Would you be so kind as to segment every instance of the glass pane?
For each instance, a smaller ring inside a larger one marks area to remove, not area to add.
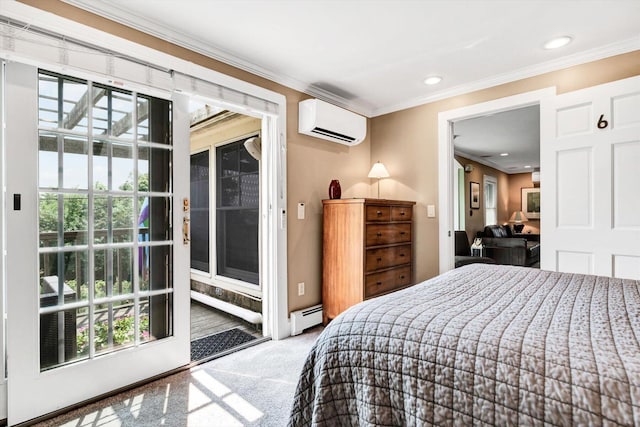
[[[240,145],[240,173],[257,173],[259,169],[259,163],[256,159],[252,157],[244,147],[244,145]]]
[[[111,91],[112,99],[111,122],[111,135],[115,137],[127,139],[133,139],[133,113],[134,109],[133,96],[132,94],[113,90],[115,91]]]
[[[170,101],[147,96],[139,96],[139,99],[148,99],[148,137],[147,141],[169,145],[172,144],[170,131],[171,127],[172,112],[171,110],[172,106]]]
[[[59,119],[58,114],[59,109],[58,102],[59,98],[58,85],[58,77],[52,76],[41,73],[39,75],[39,121],[38,125],[41,127],[54,128],[58,128]]]
[[[138,301],[133,299],[133,282],[137,273],[142,290],[172,290],[171,169],[171,102],[144,96],[138,98],[127,92],[62,76],[49,76],[42,72],[39,83],[39,124],[50,129],[39,134],[39,187],[48,190],[39,192],[39,246],[46,249],[88,245],[89,239],[98,244],[118,244],[119,248],[100,246],[85,250],[39,254],[39,299],[41,307],[58,307],[78,301],[87,303],[74,311],[41,314],[41,369],[49,369],[89,355],[91,346],[100,354],[135,345],[136,338],[143,342],[170,336],[173,328],[172,297],[168,295],[145,297]],[[59,132],[58,128],[80,132],[88,131],[91,126],[93,130],[92,140]],[[167,144],[167,148],[138,147],[133,139],[137,132],[139,141]],[[170,241],[162,246],[145,247],[144,241]],[[144,196],[150,192],[167,193],[166,197]],[[122,301],[108,300],[122,295],[129,299]],[[134,238],[143,243],[140,248],[134,248]],[[136,328],[135,311],[141,314]],[[136,166],[140,167],[139,178],[135,179]],[[136,224],[140,224],[140,233],[136,236]],[[88,229],[93,229],[93,236],[88,236]],[[138,165],[133,161],[137,151]],[[130,140],[117,142],[114,138]],[[90,161],[92,173],[89,177]]]
[[[240,206],[245,207],[259,207],[259,178],[258,174],[250,174],[248,175],[241,175],[240,178]]]
[[[40,265],[40,286],[39,290],[40,300],[40,307],[47,307],[82,301],[86,301],[88,297],[88,251],[72,251],[70,252],[44,253],[39,255]]]
[[[239,177],[229,177],[225,178],[219,179],[219,202],[218,207],[234,207],[239,206],[240,198],[240,190],[238,185]]]
[[[109,217],[109,206],[110,200],[109,196],[96,195],[94,198],[94,207],[93,211],[94,223],[94,243],[99,244],[108,242],[107,235],[108,237],[108,231],[111,223]]]
[[[86,327],[86,308],[81,308],[40,315],[40,369],[43,371],[71,362],[88,358],[88,346],[87,348],[88,335]]]
[[[161,339],[173,335],[173,294],[166,294],[147,297],[141,299],[141,310],[140,327],[141,341],[151,341]]]
[[[190,187],[191,207],[191,268],[206,272],[210,272],[210,253],[209,249],[210,245],[209,238],[210,234],[209,205],[209,196],[210,192],[209,183],[209,151],[205,151],[191,156],[190,179],[191,183]]]
[[[221,275],[259,285],[258,226],[258,209],[244,209],[242,210],[217,210],[217,273]]]
[[[134,212],[134,197],[122,196],[111,196],[112,206],[111,205],[112,213],[111,223],[113,228],[113,242],[132,242],[134,235],[134,222],[136,215]]]
[[[105,141],[94,141],[93,146],[93,155],[92,159],[93,163],[93,187],[95,190],[104,191],[108,190],[109,178],[109,143]]]
[[[139,141],[149,141],[149,100],[146,98],[138,96],[137,101],[138,107],[138,127],[137,132]]]
[[[115,248],[111,249],[103,249],[94,251],[94,272],[95,270],[94,292],[95,298],[102,298],[108,296],[120,295],[133,293],[132,277],[133,265],[133,257],[132,259],[133,248]]]
[[[39,194],[39,231],[40,247],[58,247],[58,226],[60,222],[58,203],[59,197],[57,193],[43,193],[45,192]],[[60,194],[60,199],[63,197]]]
[[[59,182],[59,170],[58,147],[58,138],[56,135],[49,133],[41,132],[39,136],[39,157],[38,161],[39,177],[39,187],[44,188],[58,188]]]
[[[64,140],[63,169],[63,188],[70,189],[88,189],[88,145],[86,139],[66,136]]]
[[[93,119],[93,135],[107,135],[109,120],[109,95],[110,91],[106,88],[98,86],[93,86],[93,93],[92,111]]]
[[[230,144],[223,147],[218,148],[219,166],[218,176],[222,177],[233,176],[237,175],[239,167],[238,160],[238,150],[236,144]]]
[[[112,168],[112,190],[133,191],[134,185],[134,172],[133,149],[131,145],[114,143],[112,146],[113,153]]]
[[[160,290],[171,289],[173,286],[171,272],[169,268],[172,264],[172,247],[168,245],[164,246],[141,246],[139,249],[140,262],[139,275],[140,291],[155,290]]]
[[[138,215],[139,237],[139,241],[164,241],[172,239],[171,220],[171,199],[167,197],[140,197],[138,200],[138,205],[140,208]]]
[[[138,150],[138,159],[139,191],[166,192],[171,192],[171,177],[170,168],[172,157],[172,151],[159,148],[140,147]]]
[[[82,132],[86,132],[88,123],[87,116],[87,110],[88,86],[86,82],[80,82],[67,79],[63,79],[63,120],[61,128]]]
[[[95,331],[94,343],[96,353],[104,353],[112,351],[119,348],[125,348],[133,345],[135,341],[134,304],[134,300],[125,300],[101,305],[96,307],[95,314],[94,333]]]
[[[65,194],[63,198],[64,208],[64,245],[79,245],[87,243],[88,227],[88,195],[74,194]]]

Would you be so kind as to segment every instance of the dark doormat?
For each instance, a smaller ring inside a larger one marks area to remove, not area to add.
[[[204,359],[216,354],[220,353],[248,342],[256,339],[257,338],[237,328],[235,328],[192,341],[191,344],[191,360],[196,361]]]

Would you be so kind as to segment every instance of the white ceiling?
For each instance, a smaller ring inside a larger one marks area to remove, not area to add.
[[[73,4],[289,86],[371,117],[450,96],[633,50],[640,49],[640,0],[557,0],[553,1],[505,0],[430,0],[426,1],[390,0],[213,0],[64,0]],[[566,47],[551,51],[541,48],[544,42],[558,35],[570,35],[575,40]],[[443,82],[434,86],[426,86],[422,80],[431,75],[443,76]]]
[[[64,0],[70,3],[317,97],[371,117],[455,95],[625,52],[640,49],[640,1],[636,0],[376,0],[135,0]],[[508,173],[524,172],[539,167],[539,115],[538,106],[456,122],[454,147],[457,153]],[[559,35],[570,35],[574,41],[568,46],[553,51],[543,49],[544,42]],[[424,85],[424,78],[434,75],[442,76],[443,82],[434,86]],[[500,152],[508,152],[510,156],[500,157]]]
[[[537,105],[455,122],[453,128],[455,153],[467,158],[495,168],[509,174],[515,173],[530,172],[539,168],[540,164],[540,118],[539,107]],[[502,152],[509,156],[501,156]]]

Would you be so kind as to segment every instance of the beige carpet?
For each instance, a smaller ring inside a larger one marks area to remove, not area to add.
[[[269,341],[197,366],[191,369],[114,396],[37,424],[42,427],[57,426],[172,426],[282,426],[286,425],[299,373],[309,350],[323,327],[317,327],[299,336],[279,341]]]

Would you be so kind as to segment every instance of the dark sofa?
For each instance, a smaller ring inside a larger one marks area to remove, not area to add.
[[[540,256],[540,246],[539,242],[530,242],[523,238],[513,237],[508,226],[495,225],[485,226],[482,239],[485,251],[485,255],[495,260],[497,264],[535,267],[539,266]]]
[[[472,256],[471,253],[468,237],[464,230],[457,230],[455,233],[455,268],[457,268],[469,264],[476,263],[495,264],[495,260],[488,257]]]

